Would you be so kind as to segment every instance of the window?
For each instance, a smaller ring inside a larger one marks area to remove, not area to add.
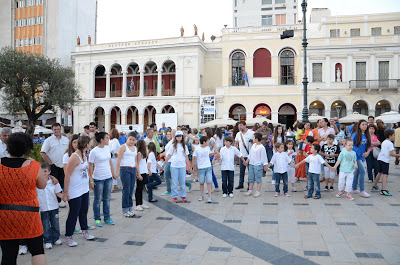
[[[394,34],[396,35],[400,35],[400,26],[395,26],[394,29]]]
[[[17,40],[19,39],[15,40],[15,47],[19,47],[19,40]]]
[[[281,79],[280,77],[281,83],[279,84],[284,85],[289,85],[294,84],[294,55],[293,51],[289,50],[284,50],[280,55],[280,73]]]
[[[234,10],[234,13],[237,13],[237,10]]]
[[[285,7],[276,7],[275,10],[285,10],[287,8]]]
[[[19,27],[23,27],[23,20],[21,20],[23,19],[19,20]]]
[[[379,61],[379,87],[389,87],[389,61]]]
[[[340,37],[340,29],[333,29],[331,30],[330,31],[330,37],[332,38],[336,38]]]
[[[37,25],[37,21],[38,21],[37,17],[34,17],[34,25]]]
[[[272,0],[262,0],[262,5],[265,5],[272,4]]]
[[[282,4],[286,3],[286,0],[275,0],[275,4]]]
[[[43,5],[43,0],[39,0],[39,5]]]
[[[256,77],[271,77],[271,54],[268,49],[263,48],[259,48],[261,49],[256,50],[253,55],[253,76]]]
[[[38,24],[43,24],[43,17],[38,17]]]
[[[322,63],[313,63],[312,66],[313,82],[322,82]]]
[[[357,29],[351,29],[350,32],[351,37],[361,36],[360,35],[360,28],[355,28]]]
[[[262,15],[262,19],[261,23],[262,21],[261,25],[264,26],[268,26],[272,25],[272,15]]]
[[[18,20],[15,20],[15,27],[18,27]]]
[[[237,7],[237,0],[234,0],[234,6]]]
[[[243,79],[245,72],[245,58],[244,53],[240,51],[237,51],[232,54],[231,58],[232,72],[232,86],[240,86],[245,84],[245,82]]]
[[[234,27],[237,27],[238,23],[237,22],[237,17],[234,17]]]
[[[366,86],[366,62],[356,62],[356,87],[359,88],[365,88]]]
[[[372,28],[371,31],[371,35],[373,36],[377,36],[381,35],[381,27],[375,27],[377,28]]]
[[[286,23],[286,15],[284,14],[280,15],[276,15],[276,25],[285,25]]]
[[[273,8],[261,8],[261,11],[269,11],[273,10]]]

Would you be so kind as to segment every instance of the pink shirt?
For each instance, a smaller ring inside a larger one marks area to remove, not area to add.
[[[335,134],[335,130],[332,128],[330,127],[329,126],[325,132],[324,128],[320,128],[318,131],[318,135],[321,137],[325,138],[330,134],[336,135]],[[326,142],[327,141],[320,141],[320,146],[322,147]]]

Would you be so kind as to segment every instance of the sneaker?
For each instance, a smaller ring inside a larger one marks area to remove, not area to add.
[[[128,211],[128,213],[131,217],[135,216],[135,212],[131,211]]]
[[[188,183],[188,192],[190,193],[192,189],[192,183]]]
[[[52,249],[52,244],[50,243],[45,243],[45,249]]]
[[[359,193],[361,192],[358,190],[352,190],[351,194],[352,193],[360,194]]]
[[[339,198],[344,194],[341,192],[340,192],[336,194],[336,197]]]
[[[177,198],[173,198],[173,202],[176,203],[178,203],[178,199]]]
[[[291,196],[287,193],[284,193],[284,196],[289,197]]]
[[[54,242],[55,243],[53,244],[58,246],[62,244],[62,242],[59,238],[58,240]]]
[[[140,206],[144,209],[148,209],[151,207],[147,206],[149,205],[143,204],[141,205]]]
[[[202,201],[204,197],[205,196],[201,195],[200,196],[198,200],[198,201]]]
[[[292,192],[297,192],[297,191],[295,187],[292,187]]]
[[[27,254],[28,249],[27,246],[28,245],[21,245],[19,249],[19,255],[23,255]]]
[[[187,202],[187,201],[186,197],[183,197],[181,198],[183,202]]]
[[[136,211],[143,211],[143,208],[139,205],[138,204],[135,208]]]
[[[371,191],[378,191],[379,189],[379,187],[377,186],[372,186]]]
[[[328,191],[329,190],[328,186],[325,186],[324,191]]]
[[[393,195],[389,193],[388,190],[381,190],[380,194],[386,196],[391,196]]]
[[[372,183],[373,181],[372,180],[368,180],[368,183]]]
[[[304,198],[307,199],[312,198],[312,196],[305,195]]]
[[[233,193],[230,193],[229,196],[231,198],[235,197],[234,196]]]
[[[364,191],[360,193],[360,196],[367,198],[370,197],[370,194],[365,191]]]
[[[72,237],[68,237],[67,235],[66,240],[66,244],[70,247],[74,247],[78,245],[78,243],[73,240]]]
[[[93,240],[95,237],[93,235],[89,234],[87,230],[83,230],[85,231],[82,231],[82,237],[87,240]]]
[[[274,181],[273,179],[271,182],[272,185],[275,185],[276,183],[275,179]]]
[[[260,191],[256,191],[254,195],[255,198],[260,196],[261,195]]]
[[[98,227],[102,227],[102,223],[101,220],[95,220],[95,225]]]
[[[133,216],[129,213],[131,212],[126,212],[122,214],[124,215],[122,216],[129,218]]]
[[[225,193],[221,196],[224,198],[228,197],[227,196],[227,194]]]
[[[165,191],[165,192],[160,195],[163,196],[171,195],[171,192]]]
[[[350,196],[347,196],[345,197],[351,201],[355,199],[354,198]]]
[[[331,193],[332,192],[334,191],[334,187],[331,186],[330,189]]]
[[[276,192],[274,196],[275,197],[277,197],[281,194],[277,192]]]
[[[62,201],[58,203],[60,209],[61,208],[66,208],[66,203],[63,201]]]
[[[253,193],[251,192],[253,191],[249,190],[243,195],[245,196],[249,196]]]
[[[207,202],[210,203],[212,203],[212,198],[210,194],[208,197],[208,198]]]
[[[111,218],[107,218],[109,219],[104,220],[105,223],[111,225],[115,225],[115,223]]]
[[[304,191],[307,191],[308,190],[308,186],[304,186],[306,187],[302,190]]]
[[[82,233],[82,230],[78,228],[75,228],[74,233]]]
[[[94,230],[96,228],[94,226],[88,225],[88,230]]]
[[[221,190],[221,188],[219,187],[217,188],[216,188],[212,191],[215,192],[220,192]]]

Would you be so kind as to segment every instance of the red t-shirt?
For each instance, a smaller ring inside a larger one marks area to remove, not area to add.
[[[311,152],[311,147],[308,143],[305,147],[304,152],[309,155],[313,154]]]

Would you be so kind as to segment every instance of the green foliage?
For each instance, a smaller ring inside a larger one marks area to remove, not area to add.
[[[29,154],[29,155],[26,156],[26,158],[29,157],[39,162],[44,162],[44,161],[40,153],[42,146],[41,144],[36,144]]]

